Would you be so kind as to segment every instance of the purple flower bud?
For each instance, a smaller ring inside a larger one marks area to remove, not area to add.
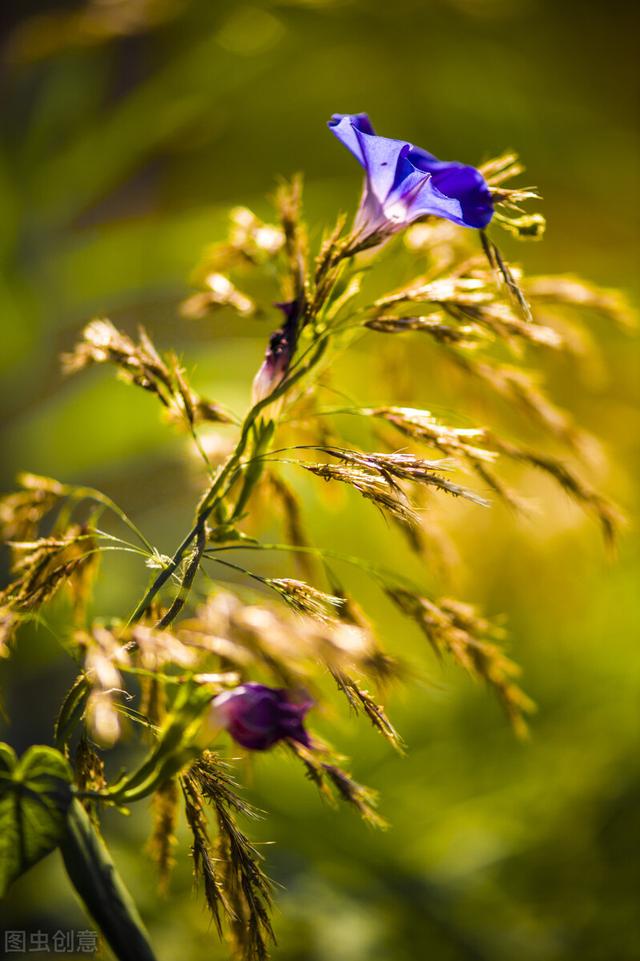
[[[338,139],[351,151],[366,172],[363,195],[354,225],[362,241],[378,242],[423,216],[435,215],[466,227],[484,228],[493,217],[493,202],[489,188],[481,173],[476,168],[456,162],[440,161],[431,154],[407,142],[377,136],[366,114],[345,115],[335,114],[329,122],[329,127]]]
[[[303,718],[314,702],[308,699],[298,701],[292,700],[290,692],[283,689],[276,689],[257,683],[249,682],[219,695],[212,701],[212,709],[216,722],[225,728],[239,744],[252,750],[266,750],[282,739],[292,739],[310,748],[310,739],[303,725]]]
[[[253,403],[255,404],[269,396],[282,381],[289,367],[297,342],[299,321],[302,313],[303,304],[298,300],[284,303],[278,303],[274,305],[284,312],[286,319],[282,327],[275,331],[271,336],[264,360],[253,381]]]

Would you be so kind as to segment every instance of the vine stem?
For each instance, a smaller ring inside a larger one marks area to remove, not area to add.
[[[268,418],[261,426],[258,420],[262,411],[271,405],[320,362],[327,348],[330,337],[340,328],[328,328],[321,333],[293,364],[283,379],[268,396],[252,406],[244,420],[237,446],[213,480],[198,508],[194,524],[177,549],[170,562],[153,581],[129,618],[128,624],[136,623],[144,616],[153,600],[164,585],[177,571],[195,540],[196,547],[183,575],[179,594],[156,626],[162,628],[168,626],[184,605],[206,547],[206,522],[213,511],[229,492],[243,468],[242,458],[249,442],[253,437],[257,463],[263,457],[273,434],[272,423]],[[337,248],[330,258],[317,267],[315,278],[316,291],[320,288],[326,277],[356,251]],[[235,522],[246,504],[260,475],[260,470],[251,478],[245,477],[237,502],[228,520]],[[338,278],[337,273],[330,284],[332,290]]]
[[[230,490],[242,467],[242,457],[250,440],[253,428],[263,410],[270,405],[287,391],[319,362],[326,349],[327,340],[323,338],[306,364],[299,365],[266,397],[253,406],[245,418],[236,448],[219,471],[198,507],[194,524],[178,547],[169,563],[157,576],[135,608],[128,621],[128,625],[138,622],[148,610],[151,603],[163,586],[177,572],[193,543],[197,540],[196,549],[183,577],[179,596],[156,626],[167,627],[183,606],[206,545],[206,523],[211,514]],[[248,499],[250,490],[245,488],[240,495],[243,506]],[[239,512],[237,504],[232,516],[236,518]]]
[[[126,526],[138,537],[141,542],[150,553],[154,553],[154,547],[128,515],[107,495],[100,491],[90,487],[80,486],[63,485],[67,495],[71,500],[78,501],[85,499],[91,499],[114,512]]]
[[[402,587],[420,593],[422,588],[407,577],[392,571],[380,565],[357,556],[331,549],[310,546],[275,543],[263,543],[241,542],[242,543],[222,545],[205,552],[205,559],[232,566],[253,577],[258,576],[237,565],[232,565],[215,556],[217,553],[235,550],[240,551],[246,550],[253,551],[277,551],[308,554],[319,558],[340,561],[359,568],[379,582],[384,587]]]

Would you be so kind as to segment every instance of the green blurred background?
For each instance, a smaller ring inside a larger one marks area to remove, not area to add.
[[[511,147],[518,150],[544,196],[549,228],[543,244],[504,248],[534,272],[578,273],[633,294],[639,247],[637,6],[626,2],[587,3],[534,0],[298,0],[210,3],[205,0],[95,0],[85,3],[23,1],[2,6],[3,143],[0,158],[1,489],[9,490],[22,468],[104,489],[133,514],[162,551],[170,552],[189,520],[203,477],[182,459],[186,443],[159,422],[152,398],[128,389],[101,369],[64,382],[57,359],[90,316],[107,315],[130,331],[142,321],[161,346],[175,346],[195,370],[195,385],[240,410],[275,317],[180,322],[175,311],[203,245],[223,238],[228,205],[246,204],[262,215],[277,176],[305,171],[307,211],[312,224],[332,222],[339,207],[353,207],[360,181],[354,164],[325,129],[330,113],[368,110],[381,133],[412,140],[441,156],[476,163]],[[462,558],[454,579],[458,593],[508,617],[513,655],[524,667],[526,688],[540,706],[530,743],[516,742],[488,693],[430,660],[422,641],[358,580],[353,586],[377,616],[391,647],[420,668],[415,686],[392,694],[387,706],[411,749],[404,761],[337,703],[319,725],[353,760],[355,777],[379,789],[390,830],[376,834],[350,814],[325,808],[293,762],[276,754],[241,769],[251,799],[269,815],[255,830],[280,889],[276,917],[280,961],[465,961],[632,961],[640,956],[640,813],[638,608],[639,560],[631,527],[614,562],[606,559],[596,529],[549,486],[529,477],[525,492],[544,504],[533,522],[518,521],[507,510],[444,509]],[[636,506],[638,352],[633,341],[590,317],[602,360],[582,371],[558,362],[549,372],[553,394],[604,440],[613,466],[597,477],[633,517]],[[127,882],[137,897],[163,961],[225,958],[200,901],[193,896],[185,836],[169,901],[156,896],[152,869],[142,851],[149,811],[108,818],[106,831]],[[25,632],[14,661],[2,665],[2,684],[12,724],[0,732],[19,748],[51,739],[50,720],[74,670],[45,631]],[[50,930],[89,926],[69,892],[55,854],[17,883],[1,915],[0,927]],[[441,383],[435,396],[424,367],[410,368],[407,349],[382,337],[341,371],[342,383],[365,404],[397,398],[384,380],[386,365],[404,365],[416,405],[450,407],[474,418]],[[308,486],[303,491],[317,542],[376,555],[386,529],[347,497],[321,504]],[[107,562],[100,588],[101,612],[116,614],[128,609],[146,573],[134,564]],[[398,565],[416,565],[396,540]],[[435,363],[438,354],[416,352],[417,363]]]

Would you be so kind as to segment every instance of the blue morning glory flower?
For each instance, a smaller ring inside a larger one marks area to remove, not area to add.
[[[338,139],[352,152],[365,171],[364,191],[354,226],[361,243],[372,244],[401,229],[421,217],[433,215],[470,228],[484,228],[493,217],[493,202],[489,188],[483,176],[476,168],[456,162],[441,161],[426,151],[407,142],[377,136],[366,113],[350,115],[335,114],[329,122],[329,127]]]

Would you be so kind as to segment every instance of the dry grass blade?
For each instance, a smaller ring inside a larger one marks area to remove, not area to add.
[[[236,823],[234,812],[256,817],[256,812],[235,793],[235,784],[223,768],[218,757],[210,752],[205,752],[191,768],[188,776],[196,783],[200,794],[215,810],[219,831],[215,854],[221,869],[221,882],[226,897],[225,907],[236,949],[244,961],[265,961],[268,957],[268,943],[275,940],[270,920],[271,896],[271,883],[261,867],[262,857]]]
[[[384,454],[377,453],[365,455],[366,461],[382,472],[398,479],[406,480],[443,490],[457,497],[462,497],[480,506],[489,507],[489,502],[475,492],[456,484],[441,476],[439,472],[451,470],[451,462],[435,461],[427,461],[412,454],[398,453]]]
[[[502,213],[495,213],[495,219],[496,223],[519,240],[541,240],[546,230],[546,221],[543,215],[538,213],[528,214],[523,214],[519,216],[507,216]],[[519,209],[518,204],[523,201],[538,196],[535,192],[528,190],[501,191],[504,207]]]
[[[18,483],[23,490],[0,497],[0,539],[5,542],[12,541],[32,541],[37,535],[40,524],[44,517],[52,511],[66,494],[65,486],[52,479],[28,473],[21,473],[18,477]]]
[[[447,353],[452,361],[465,372],[474,376],[480,380],[491,390],[521,408],[532,420],[545,428],[551,434],[564,442],[578,453],[590,447],[588,434],[577,427],[567,412],[562,410],[552,403],[537,383],[537,375],[526,369],[475,358],[453,350]]]
[[[341,800],[353,806],[364,820],[373,827],[383,829],[387,827],[387,823],[376,810],[377,793],[353,780],[352,776],[335,764],[320,761],[315,754],[300,744],[291,741],[288,746],[304,765],[309,778],[316,786],[322,795],[330,804],[335,804],[336,795]]]
[[[515,152],[508,151],[503,154],[486,162],[478,168],[490,186],[496,187],[508,179],[512,179],[523,173],[525,169]]]
[[[158,395],[162,402],[167,404],[172,391],[170,371],[141,327],[138,344],[121,332],[108,319],[95,319],[84,328],[82,339],[72,353],[66,354],[62,357],[63,369],[65,373],[74,373],[94,364],[114,363],[132,383]]]
[[[183,301],[180,308],[182,316],[188,319],[201,319],[213,312],[222,308],[231,308],[241,316],[248,317],[255,313],[256,307],[251,298],[237,288],[228,277],[214,270],[205,274],[203,281],[204,289],[193,294]]]
[[[113,363],[126,382],[133,384],[155,395],[165,409],[169,418],[175,421],[184,421],[192,431],[196,423],[203,420],[225,423],[233,422],[233,418],[222,406],[203,399],[190,387],[175,354],[169,353],[165,359],[159,353],[143,328],[139,329],[138,344],[118,330],[110,320],[98,319],[89,323],[83,332],[83,338],[72,353],[62,355],[63,372],[72,374],[94,364]]]
[[[153,797],[153,829],[147,845],[147,851],[157,867],[159,879],[159,889],[162,894],[167,894],[170,878],[175,862],[174,852],[178,840],[175,835],[177,822],[179,793],[176,779],[172,778],[163,784],[155,793]]]
[[[348,483],[351,471],[353,477],[352,486],[356,487],[362,476],[370,475],[375,483],[376,477],[384,490],[391,493],[402,505],[407,497],[395,481],[405,480],[446,491],[454,496],[460,496],[482,506],[488,506],[488,501],[473,491],[456,484],[441,476],[443,472],[451,470],[452,464],[448,461],[428,461],[408,453],[364,453],[331,447],[317,449],[347,464],[345,468],[336,468],[332,465],[300,465],[327,479],[341,479]],[[403,513],[395,510],[390,512],[397,515]]]
[[[491,469],[499,456],[534,467],[550,476],[582,507],[593,514],[600,523],[605,541],[610,547],[615,543],[617,532],[623,521],[623,515],[616,507],[582,478],[579,473],[557,457],[525,447],[501,437],[485,428],[456,428],[441,424],[427,411],[409,408],[369,408],[365,413],[382,419],[405,435],[433,446],[448,456],[467,461],[474,471],[502,498],[517,509],[523,509],[519,499]]]
[[[80,650],[84,652],[84,663],[86,675],[90,688],[86,711],[86,718],[88,727],[96,741],[103,747],[112,747],[118,740],[122,732],[120,716],[116,706],[116,696],[123,693],[124,685],[120,669],[130,664],[130,656],[125,648],[109,629],[96,622],[90,631],[78,631],[74,639]]]
[[[206,902],[220,937],[223,935],[221,913],[234,917],[233,912],[224,892],[221,879],[217,876],[216,859],[212,849],[203,798],[196,778],[188,773],[179,779],[185,803],[185,815],[192,837],[191,855],[193,860],[195,881],[203,884]]]
[[[484,428],[457,428],[442,424],[427,410],[405,407],[380,407],[378,408],[366,408],[362,411],[367,415],[379,418],[390,424],[404,435],[416,440],[429,444],[448,456],[471,455],[478,459],[493,463],[497,455],[483,446],[486,435]]]
[[[186,316],[201,317],[217,308],[229,306],[241,315],[248,315],[256,308],[250,298],[240,291],[224,273],[238,267],[261,266],[271,261],[278,255],[284,243],[284,236],[281,228],[263,221],[250,209],[241,206],[231,209],[228,241],[211,245],[205,249],[201,260],[193,272],[193,283],[206,289],[183,302],[182,313]]]
[[[536,276],[526,279],[525,285],[528,296],[534,303],[592,310],[608,318],[624,331],[633,331],[637,325],[636,315],[624,294],[619,291],[601,287],[593,283],[571,275],[559,276]]]
[[[510,266],[504,259],[497,245],[488,236],[485,231],[481,229],[480,234],[482,246],[488,261],[494,271],[499,282],[504,284],[513,300],[521,309],[525,320],[529,325],[534,323],[533,317],[530,306]]]
[[[520,205],[526,201],[541,199],[536,187],[521,187],[509,188],[504,186],[504,182],[517,176],[524,172],[524,168],[515,153],[507,153],[483,165],[480,169],[488,183],[494,202],[500,208],[494,212],[494,221],[520,239],[542,239],[546,226],[545,218],[539,214],[530,214],[517,217],[507,216],[502,211],[521,211]]]
[[[399,753],[404,754],[404,749],[402,739],[390,721],[383,706],[378,703],[367,690],[360,685],[356,680],[345,673],[335,669],[332,673],[338,687],[345,695],[349,703],[355,712],[363,711],[374,727]]]
[[[497,642],[503,638],[503,631],[478,614],[472,606],[447,598],[441,599],[436,603],[426,598],[401,589],[390,589],[386,592],[395,605],[418,625],[438,656],[449,653],[457,663],[474,676],[485,681],[496,693],[517,734],[523,736],[527,732],[526,715],[533,710],[534,704],[513,680],[520,674],[518,666],[505,655]]]
[[[283,283],[283,300],[303,302],[305,295],[305,267],[307,259],[307,241],[306,232],[301,219],[302,199],[302,177],[298,174],[289,182],[283,182],[276,193],[275,202],[284,239],[283,250],[286,263],[286,273]]]
[[[103,760],[86,735],[82,733],[79,739],[75,755],[75,767],[77,783],[79,791],[102,791],[108,783],[105,776],[105,768]],[[99,827],[99,816],[96,802],[87,796],[80,801],[98,829]]]
[[[332,231],[324,237],[320,251],[315,261],[313,277],[312,294],[308,310],[308,317],[311,321],[316,319],[323,307],[327,305],[332,291],[340,273],[343,259],[346,255],[351,238],[343,236],[346,220],[345,215],[339,215]]]
[[[600,524],[605,543],[612,549],[615,545],[619,530],[624,521],[624,516],[618,508],[579,476],[574,470],[557,458],[521,447],[505,440],[487,435],[487,439],[493,444],[494,449],[514,460],[528,464],[544,472],[552,478],[580,505],[594,515]]]
[[[41,538],[31,542],[11,542],[14,578],[0,594],[0,606],[5,606],[18,613],[28,613],[36,610],[55,595],[63,586],[67,586],[76,605],[80,605],[85,599],[85,593],[91,568],[97,563],[98,551],[94,537],[79,526],[74,526],[58,537]]]
[[[365,327],[382,333],[393,334],[411,332],[426,333],[440,343],[449,344],[455,344],[465,348],[475,347],[482,339],[482,331],[475,325],[471,324],[453,325],[443,321],[443,315],[431,314],[427,316],[405,316],[399,317],[381,314],[364,322]]]
[[[343,598],[328,594],[315,588],[303,581],[290,578],[268,578],[267,583],[276,590],[287,604],[295,611],[300,614],[315,618],[324,623],[331,623],[335,618],[336,613],[342,606],[344,602]]]
[[[365,821],[373,827],[384,829],[388,826],[386,820],[376,811],[377,799],[377,793],[371,789],[355,781],[348,772],[336,765],[324,763],[322,766],[326,775],[342,800],[354,806]]]
[[[496,285],[494,275],[473,262],[461,272],[425,283],[411,284],[398,292],[380,299],[374,304],[377,314],[364,325],[383,332],[397,333],[406,330],[416,330],[429,333],[437,340],[469,349],[479,347],[484,329],[485,339],[497,337],[509,343],[515,337],[536,344],[554,348],[562,347],[562,339],[556,330],[535,322],[528,313],[524,320],[516,314],[509,305],[502,302],[500,290]],[[431,313],[418,317],[389,316],[378,313],[385,308],[400,307],[407,304],[422,305]],[[431,309],[435,307],[441,309],[457,326],[442,324],[442,313]],[[517,283],[520,272],[514,269],[510,272],[512,283]]]
[[[209,599],[208,604],[198,610],[196,618],[182,624],[179,634],[185,643],[222,657],[226,663],[237,664],[243,671],[255,663],[265,668],[279,685],[294,688],[306,688],[319,659],[331,669],[347,670],[356,667],[362,671],[368,670],[369,664],[376,656],[376,648],[370,633],[357,625],[337,620],[338,610],[332,605],[328,608],[321,591],[320,616],[300,613],[291,607],[289,611],[281,605],[244,605],[230,593],[220,592]]]
[[[376,470],[359,469],[354,467],[332,464],[299,463],[301,467],[327,481],[337,481],[349,485],[366,499],[371,501],[384,512],[394,515],[402,523],[409,526],[417,525],[418,519],[401,488],[391,478]]]

